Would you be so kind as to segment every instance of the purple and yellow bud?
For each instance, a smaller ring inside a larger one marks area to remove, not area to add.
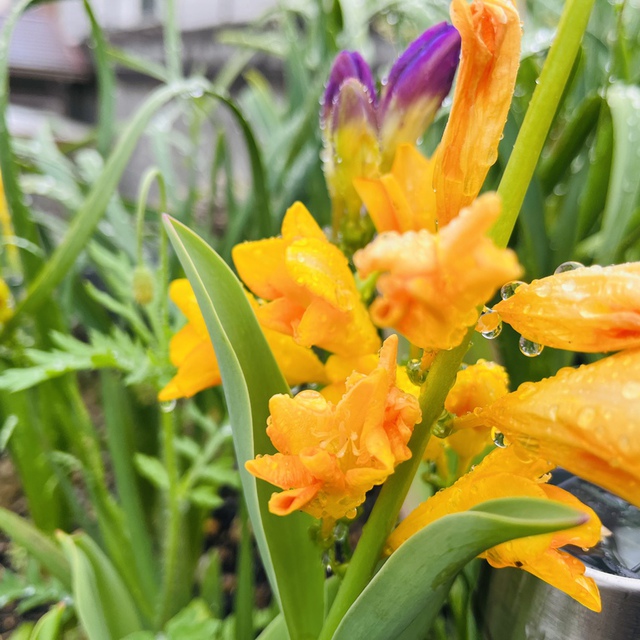
[[[332,202],[332,216],[334,233],[345,230],[345,226],[358,225],[361,217],[362,202],[353,185],[354,178],[377,178],[379,174],[380,155],[374,98],[369,88],[356,77],[348,77],[340,86],[331,103],[324,126],[324,135],[325,147],[323,155],[324,172]]]
[[[390,168],[398,145],[406,143],[414,144],[432,122],[438,109],[450,90],[458,63],[461,43],[458,31],[448,23],[443,22],[429,29],[413,42],[394,64],[383,92],[379,111],[380,133],[380,142],[383,153],[382,170],[387,172]]]

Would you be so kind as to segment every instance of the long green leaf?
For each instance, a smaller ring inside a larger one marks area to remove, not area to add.
[[[94,572],[104,614],[112,634],[116,638],[121,638],[131,633],[142,630],[141,622],[130,594],[121,578],[113,565],[92,539],[83,533],[75,537],[74,541],[78,549],[82,551],[90,562]],[[149,593],[150,599],[154,593]]]
[[[40,271],[28,290],[26,297],[19,303],[12,318],[5,325],[3,335],[15,327],[23,313],[35,311],[42,305],[52,291],[62,280],[78,256],[83,250],[101,218],[114,192],[140,136],[153,114],[171,99],[181,94],[202,91],[202,80],[192,80],[161,87],[152,93],[122,133],[114,150],[109,157],[102,173],[87,196],[68,229],[63,240]],[[3,152],[0,144],[0,160]]]
[[[87,636],[92,640],[118,640],[110,632],[101,602],[101,596],[97,583],[96,576],[90,562],[86,556],[74,543],[72,538],[62,532],[58,532],[57,536],[71,566],[73,585],[74,606],[78,617]]]
[[[96,19],[89,0],[83,0],[84,7],[91,26],[91,36],[93,41],[96,72],[98,83],[98,114],[97,147],[102,156],[106,157],[110,149],[115,122],[115,76],[111,61],[108,54],[108,44],[101,27]]]
[[[629,229],[629,224],[636,208],[640,194],[640,182],[638,178],[640,171],[640,87],[615,84],[607,92],[607,100],[610,107],[613,121],[614,143],[611,174],[601,232],[602,241],[596,255],[597,262],[609,264],[619,258],[619,248]]]
[[[0,529],[16,544],[22,547],[67,588],[71,588],[71,576],[69,563],[56,544],[49,538],[43,534],[25,520],[7,509],[0,508]]]
[[[28,640],[58,640],[66,605],[62,602],[55,605],[41,618],[33,629]]]
[[[570,528],[584,521],[584,514],[562,504],[534,498],[505,498],[485,502],[466,512],[449,515],[437,520],[411,537],[394,553],[353,604],[343,619],[334,636],[334,640],[385,640],[402,637],[417,637],[408,633],[419,622],[424,636],[443,603],[455,576],[472,559],[484,550],[511,539]]]
[[[273,394],[289,392],[240,283],[225,262],[194,233],[177,221],[164,217],[168,234],[194,290],[216,352],[222,376],[246,502],[264,565],[285,617],[291,638],[300,639],[316,637],[322,622],[323,600],[323,573],[317,551],[307,533],[312,520],[302,512],[282,518],[269,513],[267,505],[272,489],[267,483],[259,482],[244,469],[244,463],[258,454],[272,453],[274,449],[266,434],[269,399]]]

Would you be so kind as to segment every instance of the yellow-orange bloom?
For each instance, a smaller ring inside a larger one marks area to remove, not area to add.
[[[219,385],[221,381],[221,376],[214,350],[194,292],[187,279],[180,279],[172,282],[169,289],[169,296],[186,317],[189,322],[172,337],[170,344],[170,360],[178,368],[178,372],[160,392],[158,398],[163,401],[189,397],[206,388]],[[263,329],[265,337],[288,384],[292,386],[308,382],[323,383],[327,381],[323,365],[311,349],[303,347],[295,343],[292,338],[268,329]],[[247,295],[255,312],[258,306],[254,299]]]
[[[589,520],[583,524],[565,531],[522,538],[503,543],[481,554],[495,567],[519,567],[535,575],[571,596],[592,610],[599,611],[601,607],[599,593],[594,581],[584,575],[585,567],[580,561],[559,549],[564,545],[571,544],[586,548],[596,545],[600,538],[601,524],[597,516],[590,508],[562,489],[544,484],[546,475],[553,466],[540,459],[524,462],[510,446],[506,449],[498,449],[485,458],[480,464],[450,487],[439,492],[412,512],[391,535],[387,543],[387,551],[392,552],[412,535],[432,522],[448,514],[465,511],[486,500],[505,497],[525,497],[546,498],[565,503],[588,514]]]
[[[0,325],[6,322],[13,314],[13,298],[10,289],[4,280],[0,278]]]
[[[445,225],[477,197],[490,167],[496,160],[498,146],[507,117],[519,65],[521,32],[520,19],[516,9],[510,0],[475,0],[469,5],[466,0],[453,0],[451,7],[452,22],[460,33],[462,41],[461,61],[449,119],[440,144],[435,153],[434,187],[436,191],[437,215],[440,228]]]
[[[437,234],[432,234],[427,231],[409,232],[402,235],[392,232],[381,234],[369,245],[354,255],[354,262],[361,276],[366,277],[375,272],[382,272],[376,284],[381,296],[374,301],[370,309],[373,320],[380,326],[395,328],[414,344],[427,350],[453,348],[461,342],[468,327],[474,324],[478,317],[477,306],[489,299],[503,283],[518,276],[521,270],[514,253],[509,250],[498,249],[485,234],[500,214],[500,200],[496,194],[490,193],[480,197],[455,220]]]
[[[604,487],[640,508],[640,350],[622,352],[576,369],[569,368],[561,369],[555,376],[536,383],[523,383],[517,390],[475,413],[483,424],[497,428],[513,443],[524,447],[531,455],[548,460],[587,480]]]
[[[259,457],[246,463],[246,468],[254,475],[283,489],[282,493],[274,493],[269,503],[270,512],[284,516],[299,509],[330,522],[343,517],[354,517],[356,508],[364,501],[366,492],[375,485],[383,483],[398,464],[412,455],[406,445],[421,414],[417,401],[414,397],[401,391],[395,386],[397,336],[391,336],[385,342],[380,352],[379,365],[368,375],[354,373],[347,382],[347,392],[335,406],[316,391],[304,391],[295,396],[277,395],[271,398],[267,433],[279,453]]]
[[[584,352],[603,352],[640,347],[640,262],[605,267],[596,266],[568,271],[520,285],[511,297],[502,301],[494,307],[502,319],[529,340],[551,347]]]
[[[282,226],[282,237],[243,243],[233,248],[233,259],[240,276],[253,293],[267,302],[259,307],[257,314],[262,326],[292,336],[297,343],[306,347],[317,346],[342,356],[355,356],[373,353],[380,347],[380,340],[365,307],[362,303],[346,258],[337,247],[329,243],[321,229],[304,206],[298,202],[287,211]]]
[[[378,179],[355,178],[354,187],[365,205],[378,232],[393,231],[404,232],[425,229],[432,232],[436,232],[436,223],[435,194],[432,187],[433,171],[434,163],[426,158],[412,145],[402,144],[397,148],[391,172]]]

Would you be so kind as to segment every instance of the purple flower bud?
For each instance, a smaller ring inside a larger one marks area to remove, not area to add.
[[[444,22],[429,29],[411,44],[395,63],[390,72],[387,84],[384,88],[379,113],[379,120],[381,127],[381,141],[385,156],[384,165],[390,165],[397,146],[402,143],[415,143],[432,121],[443,100],[450,91],[459,60],[461,41],[458,31],[452,26]]]
[[[323,98],[321,114],[321,126],[326,123],[330,115],[333,106],[338,99],[338,95],[343,84],[349,79],[355,79],[359,81],[369,94],[369,100],[375,103],[376,99],[376,93],[373,78],[369,67],[366,62],[359,53],[354,52],[342,51],[336,58],[332,68]]]

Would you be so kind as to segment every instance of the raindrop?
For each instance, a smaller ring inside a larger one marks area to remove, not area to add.
[[[577,419],[577,423],[579,427],[584,428],[588,428],[592,423],[595,417],[596,413],[594,409],[590,407],[586,407],[578,413]]]
[[[349,532],[349,528],[347,524],[343,522],[339,522],[335,525],[333,534],[335,542],[344,542],[347,538]]]
[[[417,386],[421,386],[425,381],[427,377],[428,373],[428,369],[423,369],[421,359],[412,359],[408,361],[406,367],[406,371],[409,379],[413,384]]]
[[[522,354],[528,357],[534,357],[538,356],[542,352],[544,347],[540,344],[529,340],[522,335],[519,340],[519,348]]]
[[[502,330],[502,321],[498,312],[485,307],[485,311],[480,316],[477,323],[477,329],[483,337],[490,340],[498,337]]]
[[[511,281],[502,286],[500,293],[502,299],[506,300],[514,295],[518,287],[525,283],[521,281]]]
[[[634,382],[626,382],[622,388],[622,395],[625,399],[630,400],[636,399],[640,397],[640,383]]]
[[[175,399],[164,402],[161,402],[160,405],[161,410],[165,413],[169,413],[173,411],[175,409],[176,405],[177,404]]]
[[[353,508],[346,513],[346,517],[349,519],[352,519],[356,517],[357,513],[357,509],[355,508]]]
[[[453,430],[453,425],[454,415],[445,409],[433,426],[431,431],[434,436],[441,439],[445,438],[450,435]]]
[[[554,275],[557,275],[566,272],[574,270],[585,267],[582,263],[574,261],[568,261],[559,265],[554,272]]]
[[[501,448],[506,448],[505,437],[501,432],[494,428],[492,428],[491,432],[491,436],[494,443],[496,447]]]

